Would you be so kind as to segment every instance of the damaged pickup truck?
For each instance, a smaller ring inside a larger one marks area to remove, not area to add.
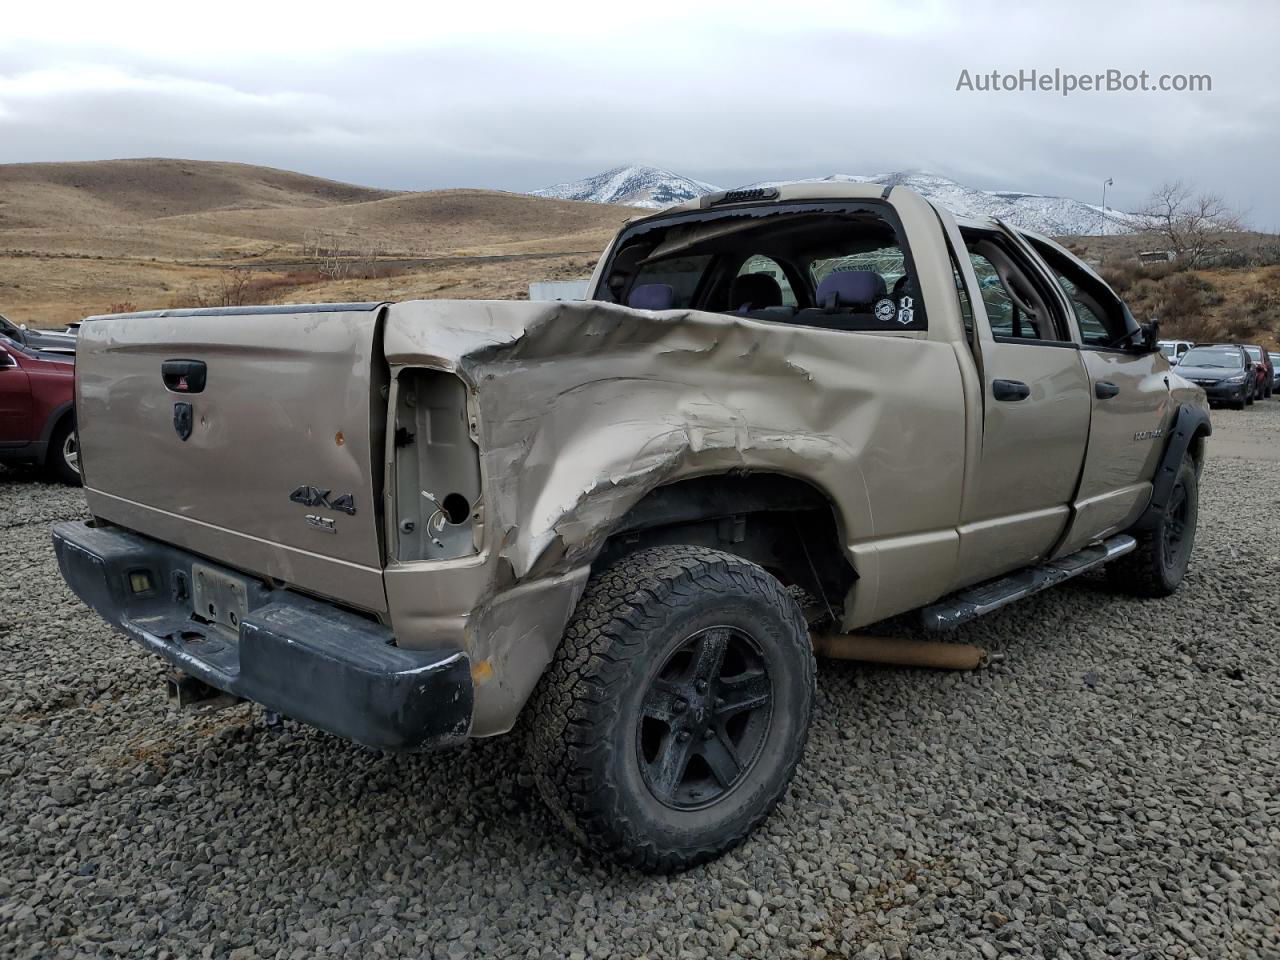
[[[1186,571],[1196,525],[1198,476],[1210,424],[1203,392],[1172,372],[1153,338],[1095,273],[1055,242],[990,221],[959,221],[903,187],[815,184],[717,193],[626,225],[599,261],[589,302],[436,301],[167,311],[99,318],[80,329],[77,375],[81,468],[92,521],[57,524],[53,536],[63,577],[107,621],[178,670],[177,684],[236,696],[376,749],[425,750],[520,729],[544,797],[579,842],[646,870],[674,870],[710,859],[742,840],[779,801],[804,750],[816,689],[807,611],[846,631],[918,608],[927,625],[942,630],[1104,563],[1116,585],[1148,596],[1172,593]]]

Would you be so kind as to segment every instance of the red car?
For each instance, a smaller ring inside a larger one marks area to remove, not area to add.
[[[1273,364],[1267,351],[1258,345],[1242,345],[1254,365],[1254,371],[1257,377],[1256,399],[1267,399],[1272,396],[1275,371]]]
[[[71,485],[80,483],[79,459],[74,416],[74,357],[30,351],[7,338],[0,338],[0,463],[34,463],[48,470],[56,478]]]

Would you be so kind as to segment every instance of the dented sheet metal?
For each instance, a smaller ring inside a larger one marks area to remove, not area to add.
[[[831,500],[864,591],[877,590],[875,542],[925,531],[954,529],[963,477],[965,421],[953,344],[918,338],[854,334],[687,310],[648,312],[597,302],[418,301],[390,306],[384,328],[384,352],[392,368],[428,367],[453,371],[469,385],[479,437],[487,542],[467,584],[482,597],[459,592],[459,612],[474,624],[501,621],[510,644],[530,644],[550,655],[564,622],[530,617],[549,636],[531,638],[489,607],[505,585],[576,582],[620,518],[650,490],[680,478],[738,470],[771,472],[802,478],[823,490]],[[393,620],[440,617],[440,608],[412,610],[411,590],[394,582],[413,565],[387,570],[388,594]],[[859,609],[875,610],[874,598],[863,597]],[[477,677],[477,713],[485,678]],[[482,651],[500,659],[506,651]]]

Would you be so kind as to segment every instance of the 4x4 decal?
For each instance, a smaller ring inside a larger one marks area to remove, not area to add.
[[[330,490],[308,485],[303,485],[295,489],[289,496],[290,501],[302,504],[311,507],[322,507],[352,515],[357,513],[353,495],[345,494],[330,500]]]

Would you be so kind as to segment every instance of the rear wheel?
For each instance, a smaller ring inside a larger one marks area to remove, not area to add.
[[[73,418],[67,418],[56,428],[51,436],[46,461],[46,465],[51,475],[61,482],[72,485],[79,485],[81,481],[79,458],[78,439]]]
[[[1137,540],[1137,548],[1107,566],[1108,578],[1120,588],[1140,596],[1155,597],[1168,596],[1177,590],[1184,577],[1193,547],[1198,514],[1198,481],[1194,463],[1189,456],[1182,461],[1164,511],[1150,529],[1132,533]]]
[[[814,660],[802,611],[777,580],[759,567],[730,554],[691,545],[646,549],[621,559],[592,579],[531,704],[531,756],[540,793],[577,840],[590,849],[646,871],[679,870],[710,860],[738,844],[769,814],[784,793],[804,749],[814,702]]]

